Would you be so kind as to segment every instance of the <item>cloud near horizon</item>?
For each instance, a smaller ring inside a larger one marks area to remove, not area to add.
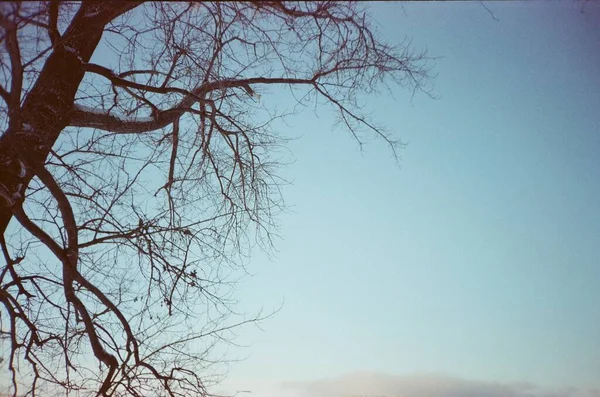
[[[283,382],[282,387],[288,390],[294,390],[294,396],[301,397],[600,397],[600,389],[583,389],[572,387],[568,387],[557,389],[542,388],[528,382],[514,383],[508,383],[477,381],[437,374],[421,374],[397,376],[373,372],[359,372],[345,375],[335,378],[312,381],[292,382]]]

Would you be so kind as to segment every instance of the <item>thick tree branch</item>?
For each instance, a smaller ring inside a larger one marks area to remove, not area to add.
[[[119,78],[106,68],[101,68],[106,70],[103,75],[108,78],[116,85],[126,86],[163,94],[174,93],[185,95],[177,106],[160,112],[152,117],[137,118],[120,116],[78,105],[75,105],[70,115],[69,125],[76,127],[89,127],[111,132],[127,134],[132,133],[140,133],[154,131],[167,126],[171,124],[185,113],[191,111],[191,107],[196,103],[204,101],[206,95],[212,91],[217,90],[241,88],[247,91],[248,86],[258,84],[267,84],[312,85],[316,84],[315,79],[281,78],[267,78],[261,77],[235,80],[231,79],[207,83],[201,85],[192,91],[174,87],[151,87]],[[94,67],[96,71],[101,70]]]
[[[6,32],[5,45],[10,58],[11,70],[11,87],[7,102],[9,113],[10,122],[9,129],[15,129],[19,127],[21,122],[20,107],[21,94],[23,81],[23,68],[21,58],[21,54],[17,34],[17,26],[15,22],[7,19],[0,14],[0,23],[5,28]]]
[[[48,8],[48,17],[49,21],[48,32],[49,36],[52,46],[56,46],[59,42],[61,38],[58,28],[58,22],[57,24],[59,14],[59,10],[61,1],[50,1]]]

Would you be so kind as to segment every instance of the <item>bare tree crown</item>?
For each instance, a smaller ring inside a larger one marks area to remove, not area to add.
[[[362,113],[361,95],[375,92],[382,84],[395,83],[410,89],[429,89],[425,53],[412,53],[407,42],[395,47],[380,41],[360,4],[349,2],[48,2],[0,3],[0,220],[2,259],[0,270],[0,344],[3,370],[10,374],[10,391],[15,395],[189,396],[209,394],[215,345],[231,338],[234,328],[262,317],[237,315],[231,287],[246,254],[257,243],[269,249],[280,202],[277,149],[286,143],[285,133],[271,129],[272,121],[286,114],[275,113],[267,98],[270,91],[289,91],[297,105],[329,106],[359,143],[366,133],[382,137],[394,150],[395,140]]]

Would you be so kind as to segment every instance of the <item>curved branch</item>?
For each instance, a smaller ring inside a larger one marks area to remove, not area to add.
[[[174,93],[184,94],[185,98],[180,101],[178,105],[172,108],[158,112],[154,117],[128,117],[115,115],[84,106],[75,104],[70,115],[69,126],[95,128],[106,131],[124,134],[139,133],[154,131],[167,126],[171,124],[185,113],[191,110],[191,106],[198,102],[202,102],[207,93],[219,89],[228,89],[241,88],[247,91],[249,86],[253,84],[265,84],[316,85],[315,78],[308,79],[290,78],[271,78],[261,77],[235,80],[229,79],[212,82],[201,85],[192,91],[174,87],[167,87],[163,88],[144,85],[120,78],[114,74],[111,70],[95,64],[93,70],[98,71],[116,85],[130,87],[163,94]]]
[[[40,180],[48,189],[57,202],[59,210],[61,214],[67,235],[67,245],[66,250],[68,255],[74,258],[78,258],[78,242],[77,227],[73,210],[67,197],[50,172],[44,167],[40,167],[34,171]]]

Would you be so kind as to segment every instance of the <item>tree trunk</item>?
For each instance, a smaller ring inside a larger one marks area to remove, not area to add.
[[[27,95],[17,117],[19,123],[12,123],[0,138],[0,182],[4,187],[5,200],[0,200],[0,234],[4,233],[13,214],[11,205],[21,205],[28,185],[35,174],[33,170],[44,165],[52,147],[62,131],[68,124],[76,93],[85,73],[85,65],[90,59],[101,38],[106,24],[115,18],[139,5],[142,2],[117,2],[107,1],[102,3],[84,2],[64,34],[55,42],[54,47],[31,90]],[[20,93],[11,93],[11,95],[20,95]]]

